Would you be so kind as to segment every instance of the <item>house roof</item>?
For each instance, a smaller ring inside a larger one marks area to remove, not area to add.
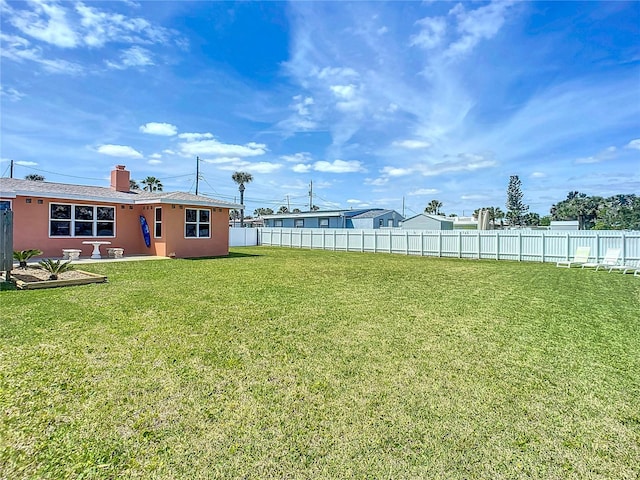
[[[109,202],[123,204],[168,204],[172,203],[238,209],[242,208],[242,205],[215,199],[201,195],[196,195],[184,192],[148,192],[139,190],[126,192],[120,192],[108,187],[88,186],[9,178],[0,178],[0,196],[6,198],[14,198],[18,196],[37,196],[69,200]]]
[[[397,213],[393,210],[387,209],[386,210],[378,209],[374,209],[354,216],[351,218],[353,219],[376,218],[377,217],[385,215],[391,213]]]
[[[297,218],[313,218],[320,217],[324,218],[329,217],[338,217],[347,216],[352,217],[371,210],[373,209],[365,209],[351,210],[348,209],[344,210],[336,210],[312,211],[293,213],[287,212],[289,213],[266,215],[261,216],[264,219],[274,219]],[[380,209],[376,209],[374,210],[380,211]]]
[[[448,222],[453,223],[452,219],[435,215],[434,215],[422,213],[419,214],[409,218],[404,221],[405,223],[413,219],[415,219],[419,217],[424,217],[429,218],[436,221],[443,222]]]

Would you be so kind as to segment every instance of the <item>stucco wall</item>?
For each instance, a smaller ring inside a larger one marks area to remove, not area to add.
[[[90,256],[93,249],[92,245],[83,245],[83,241],[98,240],[111,242],[111,245],[102,245],[101,254],[106,255],[106,247],[123,247],[125,255],[139,254],[167,256],[173,253],[178,257],[222,256],[228,254],[228,209],[197,206],[162,204],[163,218],[162,236],[154,239],[154,223],[155,205],[122,205],[105,202],[89,202],[77,200],[65,200],[42,197],[19,197],[11,199],[11,207],[14,213],[13,240],[13,250],[38,249],[43,251],[42,257],[62,257],[62,249],[72,248],[81,250],[83,257]],[[50,203],[115,206],[115,237],[49,237],[49,213]],[[211,211],[211,238],[185,238],[184,228],[185,216],[185,208],[205,208]],[[141,230],[139,216],[145,216],[151,231],[151,247],[146,247]],[[27,198],[31,200],[28,204]]]

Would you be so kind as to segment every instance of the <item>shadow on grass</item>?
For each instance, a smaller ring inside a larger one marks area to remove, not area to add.
[[[17,287],[15,283],[11,281],[7,281],[3,279],[4,280],[0,280],[0,291],[15,290],[17,290]]]
[[[204,260],[221,259],[219,260],[228,259],[238,258],[251,257],[258,257],[263,255],[256,254],[252,254],[236,252],[231,252],[225,256],[216,256],[198,257],[194,257],[184,258],[184,260],[192,260],[190,261]]]

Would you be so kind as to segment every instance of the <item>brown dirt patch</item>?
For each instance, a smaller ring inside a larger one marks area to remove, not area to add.
[[[25,269],[19,268],[14,268],[11,272],[11,277],[14,279],[29,283],[41,281],[49,281],[50,273],[39,267],[29,266]],[[81,271],[72,270],[65,272],[58,275],[58,280],[73,280],[91,278],[91,275]],[[6,274],[2,273],[2,280]]]

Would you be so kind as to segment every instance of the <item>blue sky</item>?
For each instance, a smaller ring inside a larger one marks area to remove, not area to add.
[[[195,191],[196,156],[201,157],[199,192],[225,200],[239,200],[231,175],[236,171],[250,172],[254,178],[244,194],[247,214],[259,207],[308,209],[309,182],[313,181],[314,203],[323,209],[371,207],[391,208],[410,216],[422,211],[431,199],[441,200],[445,213],[467,214],[482,206],[504,207],[509,175],[519,175],[529,209],[542,215],[574,189],[593,196],[640,192],[640,2],[262,2],[258,3],[194,2],[9,2],[1,0],[1,174],[7,177],[10,158],[16,161],[15,177],[38,173],[55,182],[108,185],[109,171],[117,164],[125,164],[137,181],[151,175],[161,179],[166,190]]]

